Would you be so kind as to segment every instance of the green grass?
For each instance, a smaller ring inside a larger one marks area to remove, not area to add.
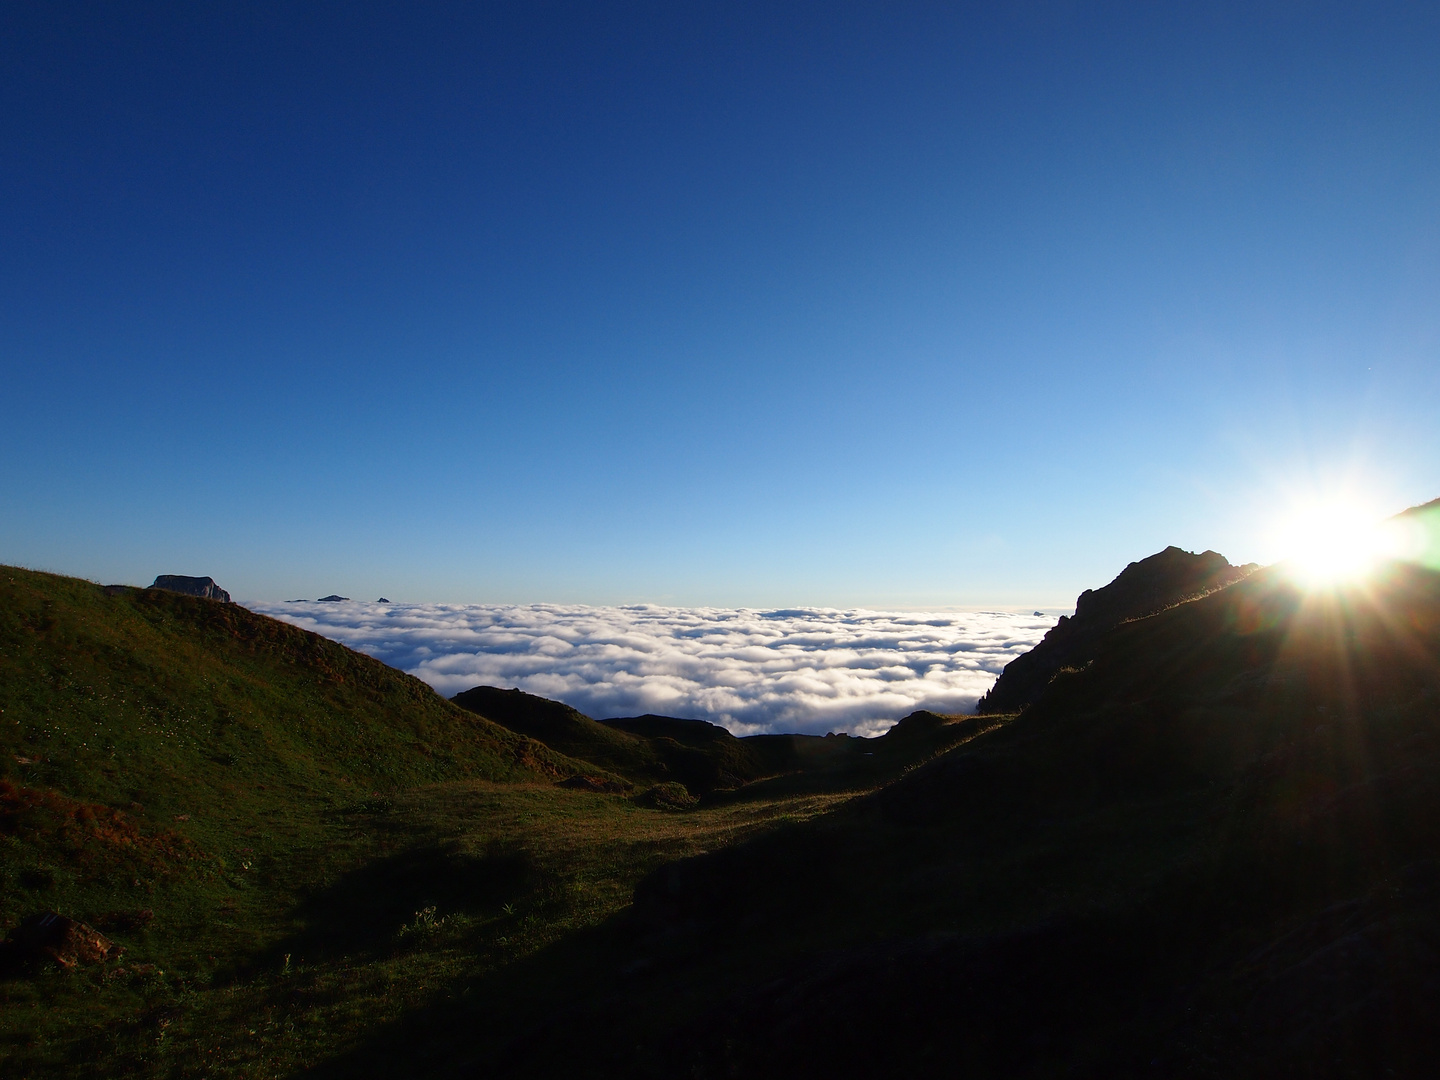
[[[642,797],[559,787],[559,780],[608,772],[440,699],[417,681],[317,637],[227,605],[15,571],[0,572],[0,719],[7,757],[0,769],[0,866],[5,924],[48,906],[106,927],[128,951],[118,963],[0,980],[0,1052],[7,1076],[574,1075],[656,1076],[1049,1075],[1172,1075],[1360,1075],[1434,1059],[1440,1002],[1430,960],[1440,921],[1440,576],[1412,569],[1347,598],[1306,600],[1264,571],[1229,589],[1116,629],[1020,716],[912,716],[881,739],[771,737],[731,741],[779,774],[648,809]],[[600,739],[616,773],[671,764],[659,740],[704,753],[714,735],[667,718],[642,718],[622,740],[560,705],[514,700],[558,716],[567,746]],[[1334,998],[1292,1007],[1317,985]]]
[[[785,793],[678,812],[644,808],[626,797],[560,789],[559,778],[610,774],[445,701],[419,681],[317,636],[240,608],[153,590],[108,589],[73,579],[4,567],[0,577],[0,918],[5,928],[47,907],[98,925],[127,950],[118,962],[68,973],[53,968],[0,981],[0,1057],[7,1075],[279,1076],[337,1058],[377,1029],[464,987],[496,978],[562,939],[605,921],[628,904],[635,883],[654,867],[820,813],[847,796],[831,792]]]
[[[385,813],[341,812],[322,823],[321,843],[293,849],[250,882],[240,878],[184,898],[214,905],[205,924],[175,927],[162,912],[144,935],[116,934],[130,949],[117,965],[0,984],[2,1046],[10,1068],[27,1075],[68,1075],[89,1062],[102,1075],[169,1076],[227,1075],[283,1076],[356,1049],[379,1026],[465,994],[465,988],[495,978],[555,943],[602,922],[627,905],[636,880],[663,862],[733,843],[767,828],[822,812],[843,795],[724,807],[683,814],[645,810],[620,797],[560,790],[541,783],[502,784],[478,780],[428,786],[395,795]]]
[[[877,739],[860,739],[848,736],[764,735],[737,738],[723,728],[707,722],[651,715],[598,722],[563,704],[519,691],[482,686],[455,695],[453,702],[561,752],[597,764],[644,788],[661,787],[651,795],[667,801],[666,789],[677,784],[696,797],[741,790],[753,796],[758,781],[775,779],[764,792],[870,788],[922,759],[972,736],[977,725],[987,726],[993,722],[919,712],[899,722],[892,731]]]
[[[1439,1046],[1436,943],[1440,930],[1440,577],[1405,570],[1352,597],[1305,599],[1265,572],[1232,589],[1117,629],[1084,669],[1060,675],[1037,705],[1018,716],[940,724],[958,737],[954,748],[814,817],[662,867],[638,886],[635,904],[589,933],[561,936],[515,967],[471,981],[375,1033],[355,1055],[337,1060],[332,1075],[360,1072],[372,1061],[403,1072],[420,1046],[434,1075],[784,1077],[852,1075],[1101,1076],[1426,1076]],[[820,782],[821,769],[755,784],[723,797],[727,806]]]

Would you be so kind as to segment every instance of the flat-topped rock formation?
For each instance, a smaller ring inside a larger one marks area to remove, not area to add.
[[[157,576],[151,587],[198,597],[217,600],[227,603],[232,602],[230,594],[218,585],[212,577],[197,577],[165,574]]]

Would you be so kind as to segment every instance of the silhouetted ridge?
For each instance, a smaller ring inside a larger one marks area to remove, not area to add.
[[[563,752],[613,771],[633,782],[650,783],[669,778],[663,765],[644,739],[605,726],[565,704],[514,689],[503,689],[491,686],[478,686],[454,696],[451,700],[466,710],[480,715],[514,732],[536,740],[551,748],[569,747]]]
[[[683,963],[687,988],[712,974],[718,989],[667,1031],[655,1075],[827,1078],[842,1076],[1308,1077],[1430,1076],[1440,1045],[1440,573],[1398,562],[1345,593],[1307,595],[1274,569],[1104,633],[1084,669],[1055,680],[1032,709],[825,817],[659,868],[637,886],[625,925],[637,964]],[[547,1045],[577,1045],[581,1024],[569,1015]],[[648,1002],[683,985],[657,974]],[[744,982],[732,976],[740,952],[756,958]]]
[[[1161,552],[1127,566],[1111,583],[1097,590],[1086,590],[1078,597],[1074,618],[1064,616],[1039,644],[1006,666],[993,688],[976,704],[979,713],[1015,713],[1037,700],[1053,677],[1063,668],[1088,663],[1101,636],[1123,622],[1152,615],[1181,602],[1195,599],[1243,578],[1255,569],[1254,565],[1235,567],[1214,550],[1195,555],[1172,545]]]
[[[703,746],[719,742],[738,741],[727,729],[703,720],[679,718],[650,714],[635,717],[608,719],[600,722],[608,726],[648,738],[669,737],[683,744]]]
[[[892,744],[920,739],[929,739],[943,727],[953,722],[954,718],[927,710],[918,710],[901,719],[881,737]]]
[[[650,714],[597,721],[564,704],[516,690],[479,685],[452,698],[460,706],[568,756],[590,762],[641,787],[678,783],[696,797],[732,791],[763,780],[771,792],[840,790],[880,783],[904,768],[968,738],[992,722],[920,711],[907,717],[881,738],[865,739],[837,733],[824,736],[794,734],[736,737],[725,728],[707,721]],[[571,785],[599,791],[588,775],[577,775]]]
[[[511,730],[539,740],[552,749],[566,747],[565,753],[610,769],[640,786],[678,781],[696,796],[737,786],[780,771],[769,756],[744,744],[723,728],[703,721],[650,715],[599,722],[562,703],[514,690],[482,686],[457,694],[452,701]]]
[[[470,711],[480,714],[512,730],[546,742],[552,739],[563,741],[596,722],[568,705],[521,691],[488,686],[477,686],[454,696],[451,700]]]

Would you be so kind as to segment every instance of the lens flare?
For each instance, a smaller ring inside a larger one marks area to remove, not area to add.
[[[1394,523],[1380,520],[1363,504],[1349,499],[1335,498],[1308,503],[1297,508],[1281,529],[1280,546],[1291,575],[1301,584],[1310,588],[1333,586],[1354,582],[1368,575],[1382,559],[1396,557],[1400,540]]]

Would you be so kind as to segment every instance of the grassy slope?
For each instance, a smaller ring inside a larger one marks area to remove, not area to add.
[[[537,967],[529,992],[420,1014],[366,1048],[375,1055],[424,1035],[438,1055],[450,1029],[468,1033],[460,1053],[502,1075],[555,1075],[582,1065],[594,1075],[811,1076],[869,1074],[1019,1076],[1082,1075],[1426,1075],[1440,1044],[1440,577],[1409,568],[1368,592],[1308,602],[1267,571],[1212,596],[1116,629],[1086,670],[1062,675],[1037,705],[873,794],[812,821],[658,871],[641,885],[634,910],[597,942],[556,945]]]
[[[107,590],[78,580],[8,568],[0,569],[0,741],[6,753],[0,774],[45,782],[77,796],[115,803],[149,803],[157,820],[200,808],[218,794],[243,794],[257,782],[279,783],[282,788],[348,794],[475,775],[499,780],[557,774],[574,765],[497,725],[452,707],[422,682],[335,643],[244,609],[157,590]],[[40,759],[39,766],[17,766],[16,755]]]
[[[358,856],[350,822],[384,806],[390,792],[451,779],[540,780],[586,767],[450,705],[421,682],[319,637],[240,608],[153,590],[110,590],[77,580],[5,567],[0,574],[0,922],[6,926],[49,906],[104,924],[140,959],[205,978],[292,928],[296,898]]]
[[[597,721],[564,704],[518,691],[482,686],[455,695],[453,702],[562,752],[601,765],[641,786],[678,781],[696,795],[728,799],[774,794],[868,789],[893,778],[905,769],[972,735],[976,725],[990,727],[994,722],[918,713],[901,721],[883,737],[865,740],[846,736],[763,735],[737,738],[724,728],[702,721],[653,715]]]
[[[683,784],[693,795],[703,795],[805,767],[794,753],[776,753],[772,744],[737,738],[725,729],[706,722],[650,715],[599,722],[564,704],[512,689],[478,686],[452,697],[453,702],[562,752],[602,765],[642,787],[671,782]]]
[[[224,607],[151,594],[106,597],[91,585],[36,575],[5,617],[5,692],[41,724],[15,752],[47,763],[13,767],[8,782],[103,804],[89,814],[15,793],[5,835],[7,886],[86,918],[143,904],[156,909],[152,929],[115,934],[131,949],[125,976],[97,972],[0,983],[0,1048],[10,1072],[63,1075],[83,1060],[110,1075],[280,1075],[314,1065],[325,1075],[857,1075],[1121,1075],[1425,1075],[1440,1006],[1440,576],[1408,570],[1372,593],[1308,604],[1268,574],[1111,632],[1089,667],[1061,675],[1021,718],[917,718],[880,740],[813,740],[770,751],[812,755],[808,769],[715,795],[682,815],[644,810],[623,798],[557,789],[525,765],[593,769],[479,724],[507,753],[473,750],[511,780],[444,778],[419,721],[375,720],[399,759],[384,798],[363,742],[332,747],[344,770],[307,749],[324,716],[343,717],[328,670],[350,655],[336,645],[281,661],[238,628],[208,625]],[[243,718],[262,734],[201,760],[194,727],[153,723],[165,703],[187,702],[195,716],[228,685],[217,675],[193,682],[194,667],[268,665],[269,705]],[[249,785],[213,786],[200,815],[167,793],[197,782],[188,771],[245,769]],[[112,600],[133,606],[118,638],[84,630]],[[132,750],[111,775],[108,745],[82,746],[92,731]],[[119,711],[88,713],[100,678]],[[295,721],[295,699],[313,702],[313,729]],[[154,649],[141,623],[173,631]],[[848,793],[900,777],[861,799]]]
[[[61,895],[74,873],[61,857],[52,866],[35,830],[87,831],[75,824],[111,808],[146,836],[172,837],[206,873],[246,861],[262,863],[272,841],[288,849],[319,815],[385,792],[449,779],[484,777],[504,781],[570,774],[579,765],[499,726],[454,708],[417,680],[317,636],[236,607],[155,590],[111,590],[80,581],[16,569],[0,570],[0,776],[10,785],[11,814],[30,818],[28,844],[8,860],[0,920]],[[128,898],[117,874],[105,874],[97,843],[86,887],[108,890],[117,905]],[[48,802],[19,789],[54,793]]]
[[[485,715],[510,730],[541,741],[549,747],[606,768],[637,784],[648,785],[671,779],[664,761],[649,740],[600,723],[567,705],[513,689],[478,686],[454,696],[451,700],[457,705],[478,715]]]
[[[1037,706],[1014,723],[811,828],[675,869],[642,894],[654,928],[696,919],[708,936],[704,949],[784,947],[811,955],[846,943],[848,959],[827,970],[811,966],[759,996],[702,1050],[674,1048],[694,1074],[816,1075],[876,1051],[914,1071],[944,1071],[964,1060],[983,1075],[1111,1074],[1156,1065],[1169,1075],[1345,1075],[1384,1070],[1420,1075],[1438,1017],[1435,894],[1428,883],[1440,846],[1440,578],[1408,569],[1380,588],[1331,602],[1305,602],[1271,573],[1113,633],[1089,669],[1059,679]],[[863,1018],[889,1034],[862,1046],[842,1033]],[[825,1045],[783,1037],[786,1028],[827,1032]],[[736,939],[726,914],[746,909],[748,923]],[[934,945],[925,937],[938,931],[962,936]]]
[[[0,981],[0,1062],[6,1075],[72,1075],[79,1067],[103,1076],[282,1075],[341,1053],[379,1023],[425,1007],[475,980],[495,980],[553,941],[602,920],[628,902],[634,882],[660,864],[829,807],[837,797],[784,795],[677,815],[643,809],[624,799],[559,789],[555,778],[604,772],[439,699],[426,685],[325,639],[239,608],[153,590],[111,590],[73,579],[3,567],[0,585],[0,920],[6,925],[48,907],[100,924],[128,951],[118,965]]]
[[[643,738],[652,745],[665,763],[671,776],[697,794],[732,788],[789,770],[795,766],[766,753],[752,739],[736,737],[723,727],[702,721],[647,714],[643,716],[605,720],[603,725]]]

